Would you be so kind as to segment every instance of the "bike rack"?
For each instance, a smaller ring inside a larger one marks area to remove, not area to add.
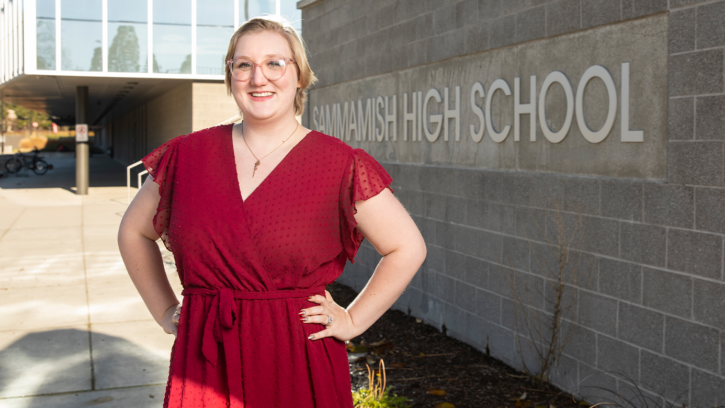
[[[144,163],[141,161],[132,164],[128,166],[126,171],[127,175],[127,204],[130,204],[131,198],[131,177],[130,172],[132,168]],[[149,172],[145,170],[138,174],[138,188],[141,189],[141,180],[143,175]]]

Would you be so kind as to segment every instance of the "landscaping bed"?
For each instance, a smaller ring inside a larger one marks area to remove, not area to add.
[[[455,408],[506,407],[576,407],[582,406],[570,395],[549,384],[539,386],[530,376],[520,372],[460,341],[445,335],[435,328],[400,311],[390,310],[362,335],[352,340],[348,346],[351,357],[350,369],[352,389],[368,388],[368,374],[366,363],[373,369],[378,368],[378,359],[383,358],[386,368],[387,383],[396,395],[408,397],[416,408],[432,407],[445,402],[452,404]],[[327,287],[334,300],[344,308],[357,296],[357,292],[346,286],[335,283]]]

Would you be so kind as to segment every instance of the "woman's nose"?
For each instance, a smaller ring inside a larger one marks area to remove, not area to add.
[[[252,76],[250,82],[250,84],[255,85],[263,85],[267,83],[268,82],[267,78],[263,74],[261,66],[255,66],[253,70]]]

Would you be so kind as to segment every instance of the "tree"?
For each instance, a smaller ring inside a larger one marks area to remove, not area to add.
[[[186,57],[180,68],[179,73],[185,74],[183,73],[190,74],[191,72],[191,54],[190,54],[186,56]]]
[[[89,71],[102,71],[102,49],[101,47],[97,47],[94,49],[94,53],[92,58],[90,67]]]
[[[55,22],[43,21],[39,19],[37,22],[36,34],[37,32],[37,69],[44,70],[55,70],[56,66],[55,49]]]
[[[140,72],[139,57],[139,42],[133,26],[119,26],[116,34],[109,49],[108,62],[108,67],[109,71],[118,72]]]

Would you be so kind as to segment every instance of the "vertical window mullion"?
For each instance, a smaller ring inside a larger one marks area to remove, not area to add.
[[[108,72],[108,0],[102,0],[102,72]]]
[[[239,6],[239,2],[245,0],[233,0],[234,2],[234,32],[238,28],[240,24],[239,19],[239,13],[240,9]]]
[[[147,5],[147,35],[148,39],[147,46],[148,51],[147,64],[148,64],[147,71],[150,75],[154,73],[153,66],[154,57],[153,52],[153,0],[148,0]]]
[[[194,75],[197,73],[197,9],[197,0],[191,0],[191,38],[191,74]]]
[[[61,10],[61,0],[55,0],[55,46],[56,46],[55,50],[56,56],[55,60],[56,66],[56,71],[59,71],[61,68]]]

